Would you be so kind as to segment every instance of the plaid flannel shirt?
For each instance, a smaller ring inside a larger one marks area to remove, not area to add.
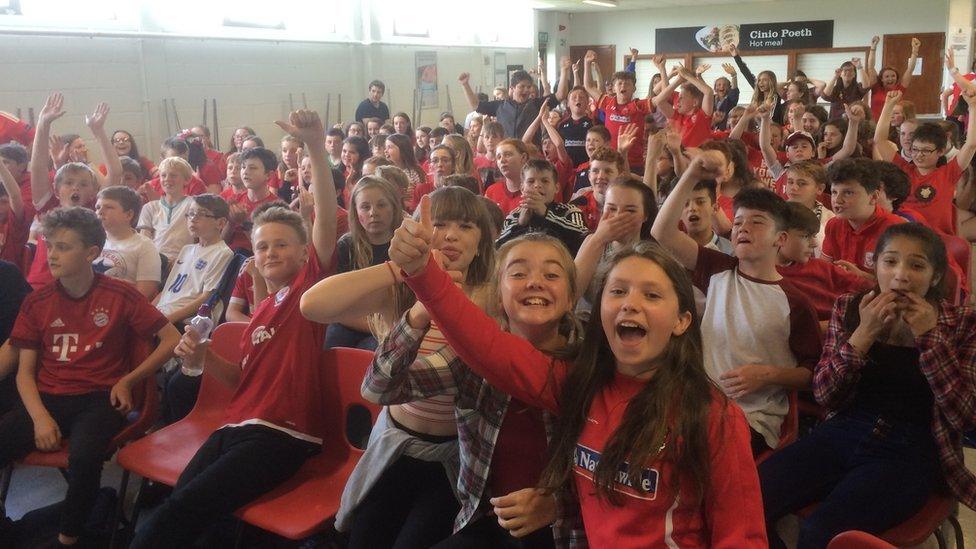
[[[433,354],[418,358],[417,352],[426,331],[411,328],[403,315],[377,349],[363,382],[362,391],[384,404],[398,404],[444,394],[455,394],[455,414],[457,418],[461,461],[457,488],[461,498],[461,509],[455,521],[456,532],[477,517],[486,486],[494,448],[511,397],[493,387],[465,366],[448,345]],[[583,548],[588,547],[576,498],[568,493],[557,495],[557,521],[552,525],[556,547]],[[547,438],[551,438],[552,421],[547,412],[545,416]]]
[[[965,467],[962,448],[963,433],[976,427],[976,311],[969,307],[958,307],[940,302],[936,327],[915,340],[920,352],[919,366],[934,396],[934,405],[931,429],[939,452],[940,462],[947,482],[954,496],[968,507],[976,509],[976,476]],[[830,321],[823,354],[814,372],[814,390],[817,400],[833,413],[846,406],[851,399],[866,360],[848,342],[849,335],[843,329],[844,314],[857,295],[848,293],[837,300]]]

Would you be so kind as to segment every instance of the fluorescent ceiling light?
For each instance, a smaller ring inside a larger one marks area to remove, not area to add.
[[[617,0],[582,0],[582,3],[587,4],[604,7],[613,8],[617,7]]]
[[[534,2],[530,5],[534,9],[541,10],[556,9],[556,5],[544,2]],[[2,4],[2,0],[0,0],[0,4]]]

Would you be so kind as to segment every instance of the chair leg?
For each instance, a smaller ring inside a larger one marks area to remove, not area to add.
[[[148,479],[142,478],[134,501],[130,519],[124,531],[125,536],[124,540],[131,540],[134,536],[135,529],[137,525],[142,503],[143,495],[144,490],[148,483]]]
[[[945,537],[940,525],[933,533],[936,539],[939,549],[948,549],[946,542]]]
[[[120,523],[125,521],[124,510],[125,499],[126,495],[130,472],[124,469],[120,484],[116,509],[111,524],[111,535],[109,543],[109,549],[115,549]]]
[[[5,502],[8,494],[12,476],[13,465],[9,465],[1,470],[0,471],[0,508],[5,512]]]
[[[955,542],[955,549],[964,549],[965,544],[964,540],[963,531],[960,523],[958,519],[955,515],[951,514],[947,518],[947,520],[952,527],[954,532]]]

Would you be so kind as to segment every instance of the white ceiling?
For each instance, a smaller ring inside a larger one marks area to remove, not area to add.
[[[618,0],[618,7],[612,8],[583,4],[581,0],[534,0],[532,3],[534,8],[546,11],[573,12],[595,12],[677,7],[691,7],[724,4],[736,4],[743,3],[743,0]],[[777,0],[744,0],[748,2],[771,2]]]

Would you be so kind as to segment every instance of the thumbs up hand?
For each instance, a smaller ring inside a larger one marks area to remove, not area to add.
[[[390,245],[389,255],[391,260],[402,268],[409,275],[413,275],[422,271],[427,265],[431,251],[431,243],[433,239],[433,225],[431,217],[431,206],[429,196],[425,195],[422,199],[418,207],[420,214],[418,219],[405,219],[401,225],[395,232]]]

